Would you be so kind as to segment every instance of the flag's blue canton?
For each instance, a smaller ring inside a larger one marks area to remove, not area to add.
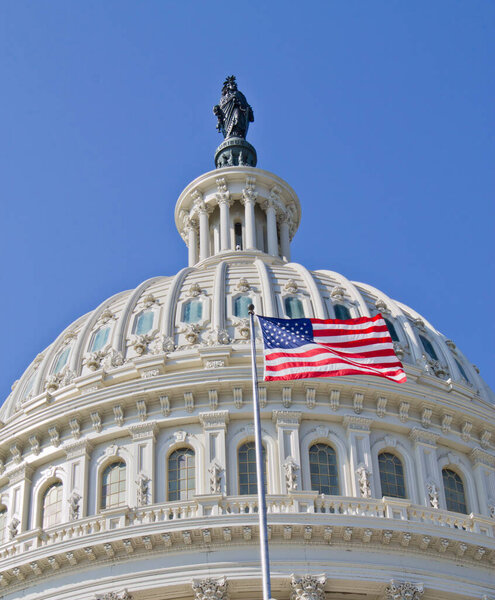
[[[265,348],[276,348],[285,349],[296,348],[309,343],[313,343],[313,331],[310,319],[303,318],[295,319],[285,319],[262,317],[258,317],[262,330]]]

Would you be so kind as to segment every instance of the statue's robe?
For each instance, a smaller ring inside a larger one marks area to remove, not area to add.
[[[223,130],[224,138],[235,137],[233,136],[245,138],[248,130],[249,122],[254,121],[251,107],[248,104],[244,95],[240,91],[236,91],[221,97],[220,106],[223,116]]]

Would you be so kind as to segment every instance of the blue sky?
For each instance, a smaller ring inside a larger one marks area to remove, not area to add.
[[[493,72],[495,5],[492,1],[422,1],[220,2],[5,0],[0,5],[0,79],[3,91],[0,118],[0,312],[3,316],[0,383],[0,403],[31,360],[68,324],[116,292],[134,287],[150,276],[173,274],[186,264],[186,249],[172,223],[176,198],[189,181],[213,167],[214,150],[221,140],[212,111],[226,75],[233,73],[254,109],[255,119],[248,136],[258,150],[259,166],[286,178],[299,195],[304,217],[292,246],[293,259],[309,267],[337,270],[353,280],[367,282],[416,309],[457,344],[494,388],[493,364],[494,152]]]

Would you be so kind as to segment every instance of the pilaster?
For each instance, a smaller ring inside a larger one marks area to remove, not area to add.
[[[298,411],[284,411],[276,410],[272,412],[272,421],[276,424],[277,432],[280,472],[280,481],[282,481],[282,493],[286,493],[290,491],[302,490],[301,463],[300,453],[299,430],[302,413]]]
[[[431,489],[434,485],[437,490],[440,489],[441,475],[438,465],[437,447],[436,443],[439,435],[416,428],[410,431],[409,436],[413,443],[414,448],[416,472],[416,480],[418,488],[418,500],[426,506],[432,506],[431,501]]]
[[[28,530],[28,517],[29,505],[32,477],[33,472],[31,467],[25,464],[20,464],[8,473],[10,492],[10,507],[9,523],[18,522],[14,529],[19,533]]]
[[[343,423],[346,428],[349,450],[349,463],[352,485],[352,492],[354,496],[362,496],[369,497],[371,494],[372,476],[372,468],[370,438],[370,427],[372,420],[364,417],[349,415],[344,417]]]
[[[229,421],[229,410],[223,410],[221,411],[202,412],[199,415],[200,422],[203,428],[204,444],[206,451],[206,463],[208,467],[208,481],[204,488],[208,494],[226,494],[226,438],[227,425]]]
[[[89,468],[92,446],[87,440],[80,440],[64,447],[67,459],[68,487],[66,493],[69,506],[69,516],[70,520],[75,520],[87,516],[88,512],[88,495],[89,491],[87,487],[89,480]]]
[[[153,421],[134,424],[127,427],[132,439],[131,451],[135,457],[134,466],[134,473],[131,474],[134,492],[131,498],[135,506],[144,506],[155,502],[155,451],[157,424]]]

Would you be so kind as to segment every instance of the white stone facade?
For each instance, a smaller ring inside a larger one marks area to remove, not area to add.
[[[481,599],[495,596],[495,510],[494,397],[475,368],[457,348],[420,315],[368,285],[353,283],[334,271],[310,271],[290,260],[289,243],[300,221],[300,204],[293,190],[274,174],[251,167],[226,167],[199,177],[179,196],[175,221],[189,248],[189,266],[174,276],[149,279],[136,289],[118,294],[71,325],[30,365],[0,410],[0,599],[116,600],[261,598],[258,540],[257,495],[241,493],[238,448],[254,439],[248,328],[244,310],[248,298],[262,315],[288,317],[286,298],[297,298],[306,317],[334,318],[339,305],[353,317],[382,313],[394,327],[408,382],[402,386],[380,378],[346,377],[260,384],[262,427],[267,460],[267,496],[273,595],[277,600],[344,599]],[[317,444],[326,444],[335,452],[338,494],[324,495],[313,490],[309,451]],[[190,498],[171,501],[171,454],[180,449],[190,449]],[[403,467],[405,498],[383,496],[379,459],[383,453],[397,457]],[[466,513],[448,510],[442,473],[445,469],[457,475],[464,489]],[[118,507],[102,508],[107,467],[120,463]]]

